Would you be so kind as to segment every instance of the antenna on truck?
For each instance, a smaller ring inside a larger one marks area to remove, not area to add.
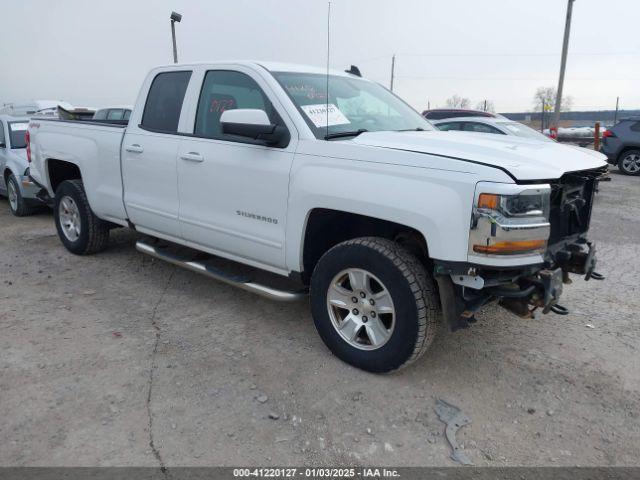
[[[329,79],[330,57],[330,25],[331,7],[331,3],[329,0],[328,4],[327,19],[327,54],[326,77],[326,134],[328,137],[329,131]]]

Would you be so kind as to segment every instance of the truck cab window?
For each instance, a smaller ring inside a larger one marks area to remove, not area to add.
[[[233,71],[207,71],[200,95],[195,124],[194,135],[210,138],[224,138],[219,118],[225,110],[240,108],[245,109],[259,109],[265,111],[273,123],[281,123],[278,116],[263,91],[253,79],[244,73]]]
[[[124,111],[121,109],[113,109],[108,111],[107,118],[109,120],[122,120]]]
[[[151,130],[169,133],[176,133],[178,126],[180,115],[185,94],[192,72],[190,71],[178,71],[174,72],[159,73],[154,79],[150,88],[143,114],[141,127]]]
[[[0,122],[0,144],[1,144],[5,143],[5,139],[4,126],[2,122]]]

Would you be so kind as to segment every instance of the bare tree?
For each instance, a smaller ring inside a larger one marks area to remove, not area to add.
[[[534,111],[552,111],[555,105],[556,93],[557,91],[555,87],[539,87],[536,91],[533,100]],[[570,111],[573,104],[573,100],[571,96],[566,95],[562,97],[561,106],[561,111]]]
[[[468,98],[462,97],[456,94],[452,95],[454,96],[447,98],[446,103],[447,107],[452,108],[456,108],[465,109],[469,108],[471,102]]]
[[[495,111],[495,106],[493,101],[488,100],[484,100],[477,103],[475,108],[478,110],[494,113]]]

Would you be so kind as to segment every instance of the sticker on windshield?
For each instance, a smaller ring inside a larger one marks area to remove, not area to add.
[[[11,123],[10,126],[12,131],[20,131],[27,130],[28,128],[29,123]]]
[[[328,104],[305,105],[300,107],[317,128],[328,126],[341,125],[351,123],[341,111],[340,111],[336,105],[332,103]]]

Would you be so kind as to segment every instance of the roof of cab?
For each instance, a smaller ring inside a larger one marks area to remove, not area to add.
[[[328,73],[326,67],[313,66],[300,64],[267,61],[245,60],[228,60],[226,61],[204,62],[198,62],[171,64],[160,65],[156,67],[161,69],[174,68],[180,68],[192,66],[206,66],[229,65],[242,65],[252,67],[260,67],[272,72],[288,72],[303,73],[324,74]],[[349,74],[342,70],[330,69],[328,74],[353,78],[355,75]]]

